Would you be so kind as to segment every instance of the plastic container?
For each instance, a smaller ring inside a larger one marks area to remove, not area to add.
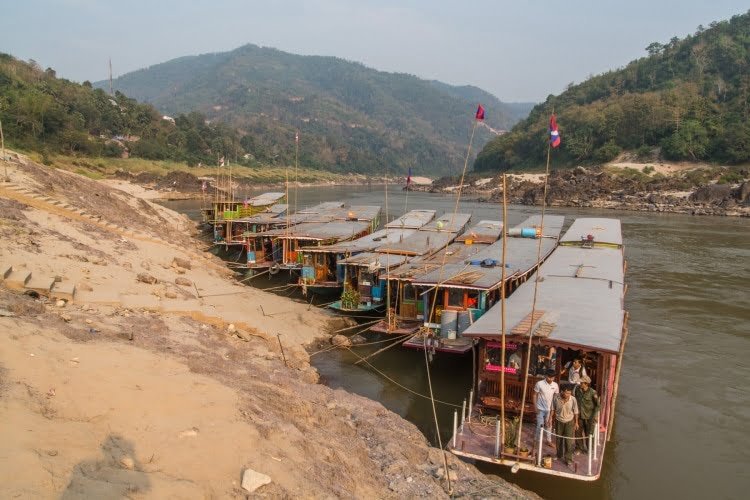
[[[537,229],[535,228],[522,228],[521,231],[521,237],[526,238],[536,238],[537,236]]]
[[[451,339],[455,339],[457,334],[457,311],[449,310],[443,310],[441,316],[441,336],[445,338]]]

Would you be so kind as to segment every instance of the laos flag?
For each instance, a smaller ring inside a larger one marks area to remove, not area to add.
[[[549,127],[550,139],[550,143],[551,147],[555,148],[559,146],[561,142],[560,134],[559,133],[555,114],[552,114],[550,118]]]

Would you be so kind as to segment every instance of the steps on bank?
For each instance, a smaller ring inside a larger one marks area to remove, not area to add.
[[[11,267],[11,271],[5,278],[3,282],[4,286],[9,289],[16,290],[23,290],[32,277],[32,273],[25,269],[16,269]]]
[[[40,276],[32,276],[26,283],[23,288],[28,290],[32,290],[44,296],[50,296],[50,293],[55,283],[55,278]]]

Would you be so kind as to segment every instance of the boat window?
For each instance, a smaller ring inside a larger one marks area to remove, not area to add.
[[[557,373],[557,353],[555,348],[551,346],[539,345],[534,345],[532,348],[532,365],[530,368],[530,374],[538,376],[543,376],[547,369],[554,369]]]
[[[403,299],[406,300],[412,301],[416,299],[416,292],[414,287],[409,283],[404,283],[402,291],[403,295]]]
[[[485,353],[484,370],[498,372],[502,369],[507,373],[516,375],[521,368],[522,360],[522,349],[520,345],[514,342],[506,342],[506,349],[505,362],[501,364],[502,346],[500,342],[488,342]]]
[[[455,307],[459,307],[464,308],[464,291],[460,289],[455,289],[451,288],[447,290],[447,306]]]

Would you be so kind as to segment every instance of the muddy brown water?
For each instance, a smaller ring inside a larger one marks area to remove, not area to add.
[[[628,267],[626,306],[630,313],[630,332],[626,348],[613,438],[607,447],[602,478],[592,484],[523,472],[512,474],[504,467],[477,463],[485,473],[502,477],[547,498],[601,499],[660,498],[744,498],[750,486],[750,219],[687,216],[588,209],[553,209],[548,212],[566,215],[566,227],[577,217],[615,217],[621,219]],[[421,396],[429,392],[424,353],[397,347],[378,355],[371,362],[382,374],[353,362],[358,358],[341,350],[312,357],[324,383],[372,398],[417,425],[434,444],[439,443],[429,400]],[[454,405],[460,405],[472,383],[472,359],[438,355],[429,366],[435,398],[449,404],[436,405],[442,444],[451,433]],[[338,199],[354,204],[384,204],[383,186],[362,187],[301,188],[297,197],[300,206]],[[389,215],[393,218],[408,209],[431,208],[441,213],[454,210],[454,198],[423,193],[405,193],[392,186],[389,190]],[[499,205],[462,201],[459,211],[473,213],[472,223],[484,219],[502,219]],[[509,207],[509,225],[539,212],[538,207]],[[198,205],[194,202],[171,202],[167,205],[196,217]],[[361,347],[362,355],[383,346]],[[379,340],[369,333],[368,340]]]

